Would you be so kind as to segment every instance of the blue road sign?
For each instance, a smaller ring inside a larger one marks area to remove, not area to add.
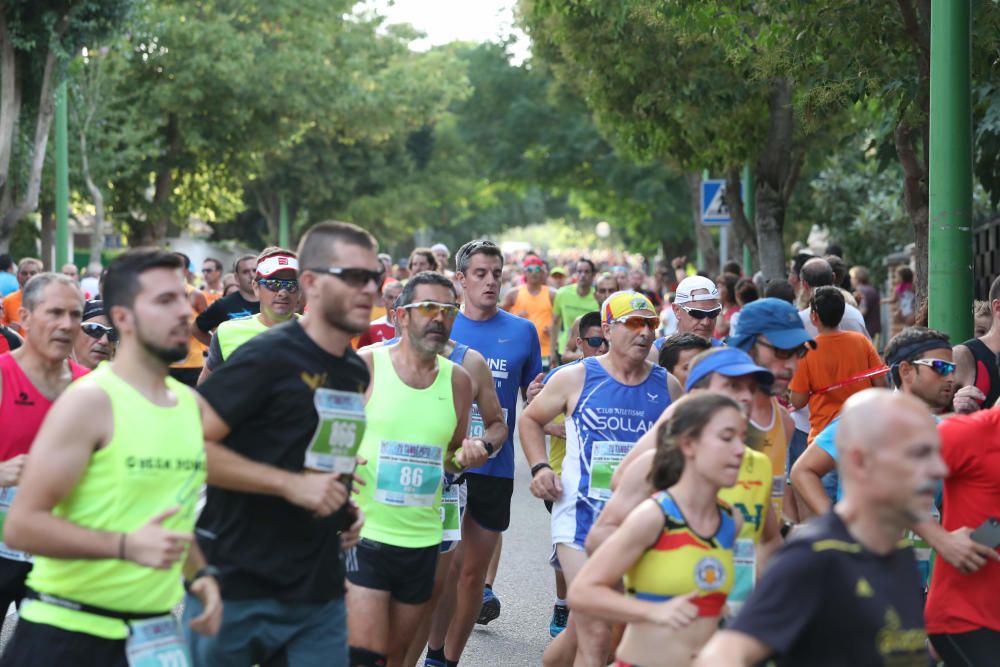
[[[701,188],[701,221],[703,225],[711,225],[718,226],[731,224],[731,219],[725,199],[725,180],[716,179],[714,180],[703,180]]]

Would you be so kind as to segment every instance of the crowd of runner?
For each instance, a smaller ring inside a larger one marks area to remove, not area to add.
[[[509,255],[489,240],[471,240],[454,253],[440,243],[394,262],[365,230],[342,222],[311,226],[296,250],[274,247],[236,258],[228,274],[220,260],[205,259],[199,279],[187,255],[151,248],[126,250],[102,272],[80,278],[72,265],[47,273],[39,259],[0,257],[3,320],[0,335],[0,606],[20,612],[0,665],[261,667],[503,664],[503,657],[465,654],[473,628],[502,616],[502,601],[493,591],[515,488],[515,432],[527,463],[538,511],[551,513],[550,552],[536,555],[554,571],[550,644],[537,661],[547,666],[904,665],[988,666],[1000,663],[1000,476],[1000,278],[968,312],[977,337],[961,343],[925,326],[926,308],[916,303],[909,267],[898,267],[889,294],[882,298],[865,267],[849,268],[837,254],[795,254],[786,280],[744,276],[733,263],[712,280],[680,258],[652,270],[636,257],[593,259],[576,253],[561,267],[532,252]]]

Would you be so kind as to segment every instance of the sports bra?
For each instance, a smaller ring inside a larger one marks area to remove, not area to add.
[[[699,609],[699,616],[719,616],[733,584],[734,573],[733,550],[736,535],[735,524],[728,506],[719,503],[720,523],[715,535],[708,538],[701,537],[689,527],[680,509],[668,492],[661,491],[651,496],[664,513],[664,527],[658,539],[628,571],[625,576],[625,587],[628,594],[638,599],[660,602],[694,591],[701,593],[691,601]]]

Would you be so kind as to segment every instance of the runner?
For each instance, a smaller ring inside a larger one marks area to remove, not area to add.
[[[593,294],[596,305],[588,312],[599,311],[605,300],[618,290],[614,276],[609,273],[603,273],[595,280]],[[583,315],[579,315],[573,323],[563,351],[560,360],[563,364],[583,358],[582,350],[577,343],[580,337],[580,323]]]
[[[352,666],[403,665],[405,653],[431,598],[443,525],[441,516],[442,466],[453,473],[485,463],[494,446],[481,438],[466,438],[473,385],[467,372],[440,355],[448,342],[448,327],[458,311],[454,289],[449,279],[434,272],[421,272],[410,278],[403,291],[398,316],[400,343],[361,353],[373,379],[365,395],[367,428],[358,454],[368,462],[359,467],[359,504],[366,517],[359,544],[347,556],[349,639]]]
[[[546,285],[546,265],[538,256],[530,255],[523,260],[523,267],[525,274],[525,284],[509,291],[503,298],[501,308],[518,316],[530,320],[535,326],[542,351],[551,349],[550,335],[553,317],[553,301],[557,291]],[[543,371],[548,372],[550,359],[546,357],[543,361]]]
[[[207,348],[197,337],[192,334],[188,346],[187,357],[171,365],[170,373],[173,378],[191,387],[196,385],[204,366],[204,361]],[[183,261],[186,280],[185,285],[190,303],[196,316],[207,309],[208,305],[205,293],[195,287],[193,283],[193,275],[190,271],[190,260],[187,255],[177,252],[175,254]]]
[[[819,257],[814,257],[806,261],[803,265],[800,273],[801,283],[801,297],[807,305],[798,312],[808,333],[815,339],[820,333],[819,326],[811,317],[812,308],[811,303],[815,292],[822,287],[834,287],[843,297],[844,291],[835,286],[833,268],[827,260]],[[862,334],[870,339],[871,337],[865,326],[864,317],[858,309],[845,300],[845,306],[843,314],[837,324],[832,327],[835,331],[844,332],[854,332]]]
[[[191,326],[191,334],[206,346],[211,343],[211,333],[224,321],[249,317],[260,312],[259,302],[254,290],[257,259],[257,255],[242,255],[235,260],[233,270],[238,286],[238,291],[222,298],[212,304],[194,319]]]
[[[205,611],[190,621],[191,630],[212,635],[218,627],[222,611],[217,583],[197,548],[191,545],[198,491],[205,480],[204,449],[196,395],[167,374],[168,363],[186,356],[190,308],[178,256],[153,249],[135,249],[124,253],[111,262],[104,288],[105,303],[122,340],[116,358],[72,386],[51,408],[36,439],[5,528],[11,546],[36,555],[18,625],[0,665],[73,665],[102,667],[147,664],[189,665],[177,620],[170,612],[183,596],[182,573],[192,594],[203,602]],[[77,289],[67,290],[62,318],[77,328],[81,298]],[[30,332],[34,315],[24,320]]]
[[[832,511],[818,517],[794,533],[766,571],[733,625],[712,637],[695,664],[704,667],[752,666],[773,657],[781,664],[815,667],[853,665],[928,665],[919,579],[912,547],[900,543],[900,534],[918,521],[929,517],[935,487],[948,471],[941,458],[939,440],[933,420],[918,399],[876,388],[854,395],[845,403],[838,442],[844,497]]]
[[[696,356],[707,349],[712,349],[709,341],[693,333],[676,333],[666,337],[658,356],[658,363],[678,379],[681,384],[685,384],[690,370],[691,363]]]
[[[465,477],[468,490],[468,506],[462,525],[462,540],[459,549],[462,566],[455,612],[448,629],[443,653],[448,663],[457,663],[474,626],[492,592],[484,589],[487,573],[503,532],[508,528],[510,519],[510,502],[513,491],[514,456],[512,438],[519,389],[523,392],[541,371],[540,349],[535,328],[530,322],[500,310],[497,305],[504,256],[497,245],[489,241],[477,240],[463,245],[456,254],[456,276],[464,293],[464,305],[453,326],[452,339],[481,353],[487,361],[496,382],[497,393],[508,427],[508,435],[502,446],[484,466],[466,472]]]
[[[204,259],[201,271],[203,281],[202,290],[209,305],[223,297],[223,286],[222,282],[223,274],[223,264],[217,259],[211,257]]]
[[[679,283],[675,292],[671,307],[677,319],[677,329],[675,333],[692,333],[709,341],[713,347],[721,346],[723,342],[713,337],[717,319],[722,312],[718,289],[715,283],[707,278],[697,275],[686,277]],[[657,338],[650,352],[650,361],[656,363],[666,339]]]
[[[408,263],[409,277],[413,277],[421,272],[428,271],[437,271],[441,269],[438,265],[436,257],[430,248],[422,247],[418,247],[413,250],[409,256]]]
[[[359,349],[395,338],[395,330],[392,318],[393,304],[402,291],[403,286],[401,282],[391,279],[386,281],[382,288],[381,295],[381,301],[385,310],[385,314],[373,320],[366,332],[357,338],[357,348]]]
[[[19,289],[3,298],[2,305],[2,324],[10,328],[19,334],[23,333],[20,323],[20,311],[22,304],[23,290],[30,279],[44,270],[41,260],[29,257],[22,258],[18,264],[17,281],[19,285]]]
[[[675,406],[670,420],[663,423],[657,431],[657,444],[650,481],[657,493],[634,509],[620,527],[590,556],[570,588],[570,602],[574,610],[611,622],[628,623],[616,654],[618,667],[643,666],[685,667],[715,632],[733,581],[733,550],[742,519],[718,499],[719,490],[736,484],[745,450],[746,420],[734,400],[715,393],[682,398]],[[624,576],[626,594],[618,592]]]
[[[1000,352],[1000,276],[991,283],[988,303],[991,314],[991,326],[985,335],[967,341],[954,347],[954,359],[957,365],[955,380],[958,387],[974,387],[978,390],[970,397],[955,397],[954,411],[967,414],[979,409],[987,409],[993,407],[1000,396],[1000,368],[998,368],[997,357]]]
[[[552,517],[552,537],[555,554],[570,586],[586,560],[583,542],[610,495],[610,480],[615,468],[642,434],[646,433],[667,406],[682,393],[679,384],[660,367],[646,361],[658,319],[650,301],[634,291],[615,292],[602,307],[602,329],[609,342],[609,353],[561,368],[525,410],[520,423],[521,444],[532,470],[531,492],[537,497],[554,502]],[[545,663],[560,664],[569,659],[576,642],[576,665],[603,665],[610,646],[610,630],[605,622],[573,612],[570,626],[552,642],[545,654]],[[560,414],[568,415],[566,453],[561,476],[556,476],[545,453],[544,427]]]
[[[299,264],[295,253],[281,248],[269,248],[260,255],[257,262],[254,284],[254,294],[258,298],[259,314],[244,318],[222,322],[216,330],[208,349],[204,367],[199,378],[199,384],[228,359],[232,352],[250,339],[276,325],[294,319],[297,315],[299,289],[298,274]]]
[[[733,585],[727,600],[727,616],[733,616],[748,596],[760,571],[781,541],[780,526],[771,502],[772,470],[769,457],[747,446],[736,485],[719,491],[718,498],[740,512],[743,521],[737,535]],[[689,394],[711,393],[723,395],[735,400],[748,414],[758,391],[773,384],[773,373],[757,364],[744,352],[736,348],[723,347],[702,352],[694,360],[686,385]],[[622,524],[630,512],[655,491],[648,481],[656,447],[655,429],[640,440],[616,472],[613,482],[614,494],[587,539],[588,552],[593,552]],[[669,408],[658,421],[663,422],[671,418]]]
[[[755,392],[749,415],[748,445],[768,456],[772,466],[772,503],[777,517],[781,519],[786,498],[785,486],[788,454],[795,432],[794,420],[779,402],[777,396],[784,396],[802,358],[815,343],[805,330],[793,306],[779,299],[766,298],[749,303],[742,310],[733,333],[726,341],[729,345],[746,351],[757,364],[771,371],[775,380],[770,386]],[[798,517],[794,497],[789,494],[789,516],[795,522]]]
[[[561,364],[561,356],[565,350],[570,333],[570,325],[581,315],[594,309],[591,297],[594,277],[596,273],[596,265],[590,259],[582,258],[576,262],[576,283],[562,286],[557,292],[553,304],[553,317],[551,330],[552,340],[550,349],[545,351],[550,353],[550,368],[554,368]]]
[[[118,333],[111,325],[105,313],[102,301],[89,300],[85,302],[80,327],[82,335],[77,336],[74,344],[72,358],[83,367],[93,370],[103,361],[108,361],[113,358],[118,339]]]
[[[69,359],[75,340],[79,337],[83,303],[80,289],[71,278],[53,273],[40,273],[24,285],[19,317],[25,337],[23,344],[13,352],[0,356],[0,444],[0,513],[6,514],[19,487],[23,469],[33,442],[52,403],[71,382],[87,373],[87,369]],[[0,543],[0,613],[5,614],[11,602],[20,603],[25,593],[25,580],[32,567],[29,555]]]
[[[218,567],[227,611],[217,637],[190,637],[196,663],[218,667],[253,665],[348,665],[342,546],[349,548],[356,539],[363,516],[349,511],[348,489],[340,473],[350,474],[364,426],[362,395],[370,382],[367,368],[350,347],[350,338],[366,329],[383,275],[374,240],[366,231],[347,223],[319,223],[305,233],[299,246],[300,282],[311,308],[301,319],[276,326],[245,343],[198,389],[204,398],[203,414],[210,483],[206,505],[195,535],[210,560]],[[200,605],[188,595],[184,617],[199,613]]]

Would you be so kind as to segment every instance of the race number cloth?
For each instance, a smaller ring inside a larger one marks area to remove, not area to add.
[[[306,453],[304,467],[310,470],[343,474],[349,474],[354,471],[358,451],[364,435],[365,427],[365,413],[361,395],[357,393],[320,388],[314,393],[313,400],[318,419],[317,427]]]
[[[177,620],[173,615],[168,615],[129,623],[130,634],[126,642],[126,655],[129,667],[189,667],[192,663]]]
[[[442,447],[415,444],[393,441],[383,441],[379,449],[376,478],[375,499],[385,504],[408,507],[429,506],[434,505],[441,484],[443,451]]]

